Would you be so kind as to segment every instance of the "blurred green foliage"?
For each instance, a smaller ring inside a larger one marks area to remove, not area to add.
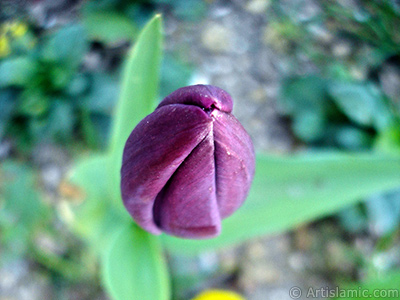
[[[291,117],[293,121],[292,126],[294,134],[304,142],[313,147],[333,147],[345,150],[358,150],[371,148],[374,143],[374,139],[378,137],[380,132],[398,132],[399,116],[390,106],[388,100],[377,85],[371,82],[348,81],[329,79],[315,75],[287,79],[282,87],[281,107],[284,112]],[[392,146],[396,147],[397,140],[392,140]]]
[[[23,21],[12,21],[1,24],[0,55],[0,140],[7,136],[16,140],[20,150],[29,151],[30,147],[38,142],[54,142],[67,145],[73,141],[82,141],[91,148],[105,147],[110,124],[110,119],[119,91],[118,82],[120,65],[118,61],[123,53],[126,43],[130,43],[136,38],[139,28],[147,21],[157,2],[143,1],[136,2],[115,0],[109,1],[87,2],[82,8],[82,15],[80,19],[58,28],[43,31]],[[171,54],[167,54],[163,64],[163,80],[160,94],[165,95],[179,87],[186,85],[192,70]],[[116,48],[119,52],[110,65],[105,65],[103,56],[113,52]],[[163,6],[182,7],[171,1],[162,1]],[[187,5],[204,5],[203,1],[196,0]]]
[[[29,254],[31,249],[34,245],[32,237],[36,236],[39,231],[44,229],[49,224],[51,216],[51,210],[49,206],[41,200],[41,196],[35,186],[35,176],[30,168],[20,163],[8,162],[1,165],[0,173],[1,183],[0,190],[1,188],[0,228],[1,234],[0,239],[0,243],[3,247],[1,260],[6,260],[12,257]],[[13,201],[5,201],[5,199],[12,199]]]
[[[16,259],[23,257],[27,257],[38,263],[55,275],[62,276],[72,281],[78,281],[91,275],[89,269],[82,270],[82,261],[88,266],[90,261],[82,260],[80,250],[69,247],[69,242],[61,235],[55,225],[57,217],[54,213],[54,204],[49,201],[44,201],[43,195],[39,192],[38,185],[38,176],[32,168],[20,162],[10,160],[1,164],[0,169],[0,245],[1,249],[0,266]],[[65,245],[65,250],[62,246],[57,248],[57,245]]]
[[[366,279],[361,285],[359,283],[355,284],[344,283],[338,296],[333,299],[348,299],[346,300],[355,299],[363,300],[366,299],[387,299],[392,300],[399,299],[400,292],[398,288],[398,285],[400,281],[400,272],[392,271],[394,272],[390,272],[384,276],[371,276]],[[345,294],[342,296],[339,294]]]
[[[25,148],[39,141],[53,141],[66,144],[79,135],[91,146],[99,146],[101,138],[99,134],[107,131],[107,123],[118,94],[117,76],[96,70],[90,70],[83,66],[84,58],[88,52],[90,45],[86,32],[83,26],[79,24],[71,24],[54,31],[34,38],[33,45],[26,45],[17,49],[12,49],[11,53],[0,61],[0,100],[2,108],[1,122],[3,126],[0,139],[6,134],[18,139],[19,145]]]
[[[400,33],[397,28],[400,26],[400,7],[398,1],[386,0],[377,1],[361,0],[358,6],[351,7],[342,5],[338,2],[326,1],[321,1],[322,8],[325,13],[326,20],[330,22],[331,29],[343,34],[351,37],[356,41],[365,42],[371,45],[385,56],[398,55],[400,48]]]
[[[90,12],[99,11],[107,11],[111,10],[123,14],[129,18],[137,21],[139,25],[144,25],[153,12],[156,5],[161,5],[167,10],[171,10],[177,17],[188,20],[197,20],[205,14],[207,5],[205,1],[201,0],[138,0],[134,1],[124,0],[99,0],[99,1],[88,3],[84,9]]]
[[[292,45],[291,51],[293,55],[305,54],[316,67],[315,71],[300,75],[296,71],[283,82],[280,105],[281,111],[290,118],[292,131],[297,138],[309,148],[336,149],[351,151],[364,151],[371,150],[389,153],[399,153],[400,141],[400,110],[396,103],[400,99],[394,99],[386,95],[376,74],[387,61],[400,56],[399,32],[395,29],[400,19],[399,8],[394,1],[362,1],[357,5],[344,4],[336,1],[321,1],[321,13],[310,19],[298,21],[283,10],[279,8],[275,22],[283,26],[291,19],[290,28],[295,21],[296,34],[289,34],[285,31],[279,34]],[[400,226],[400,193],[395,191],[388,194],[375,195],[367,200],[364,205],[358,205],[340,213],[339,218],[343,226],[351,232],[360,232],[370,229],[379,236],[392,232]],[[320,34],[326,29],[333,36],[326,36],[321,42]],[[345,47],[335,55],[334,47]]]

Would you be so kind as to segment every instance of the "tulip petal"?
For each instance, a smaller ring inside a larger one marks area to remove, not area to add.
[[[168,233],[177,236],[187,238],[209,238],[218,235],[220,231],[221,223],[215,190],[214,146],[212,130],[206,137],[192,152],[185,160],[170,179],[166,186],[157,198],[154,208],[154,213],[156,221],[163,230]]]
[[[213,128],[215,147],[216,181],[218,203],[220,210],[220,214],[222,219],[227,217],[240,207],[246,198],[251,185],[254,174],[255,159],[253,145],[250,137],[236,118],[232,115],[217,111],[213,111],[212,115],[214,119]]]
[[[153,209],[155,198],[167,183],[172,175],[185,159],[206,136],[211,131],[212,120],[200,107],[178,104],[160,107],[142,120],[131,133],[125,146],[121,171],[121,189],[123,201],[127,209],[139,226],[155,234],[161,233],[153,218]]]
[[[231,112],[233,107],[233,103],[231,98],[229,94],[225,91],[217,87],[209,85],[195,85],[181,88],[173,92],[169,95],[159,104],[158,108],[166,105],[173,104],[182,104],[193,105],[198,106],[206,110],[215,108],[219,110],[227,113]]]

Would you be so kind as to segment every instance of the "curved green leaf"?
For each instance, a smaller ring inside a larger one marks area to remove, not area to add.
[[[97,155],[92,157],[84,159],[77,163],[69,178],[69,182],[73,184],[69,189],[74,189],[74,194],[82,202],[72,206],[72,210],[74,214],[71,226],[75,231],[86,239],[97,253],[102,253],[104,248],[118,229],[125,225],[130,223],[131,219],[126,211],[116,209],[110,190],[108,167],[110,160],[106,155]]]
[[[141,33],[128,58],[125,68],[119,102],[118,102],[115,113],[112,131],[111,150],[113,153],[117,152],[122,155],[122,150],[129,135],[138,122],[151,112],[154,108],[158,90],[160,65],[161,61],[162,47],[161,16],[157,14],[146,26]]]
[[[162,254],[161,246],[157,237],[149,234],[133,224],[124,228],[118,235],[104,257],[103,262],[103,277],[108,289],[115,300],[141,300],[145,299],[158,300],[166,300],[170,298],[170,293],[168,275],[166,263]]]
[[[256,165],[256,175],[248,198],[243,207],[230,217],[224,220],[221,235],[214,239],[199,241],[185,240],[167,236],[163,236],[165,244],[170,251],[193,254],[212,249],[239,243],[251,238],[267,234],[275,233],[290,229],[302,223],[308,222],[336,212],[343,208],[361,200],[371,194],[400,187],[400,157],[387,157],[382,155],[362,154],[347,155],[331,154],[315,154],[281,158],[262,155],[258,155]]]

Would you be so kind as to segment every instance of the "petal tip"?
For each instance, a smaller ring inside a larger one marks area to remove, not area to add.
[[[192,239],[207,239],[217,237],[221,232],[221,228],[220,224],[216,224],[218,225],[206,226],[198,227],[176,228],[171,232],[167,232],[170,234],[181,238]]]

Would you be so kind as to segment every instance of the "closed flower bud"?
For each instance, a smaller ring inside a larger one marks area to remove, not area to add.
[[[125,145],[121,173],[121,187],[122,197],[125,207],[139,226],[154,234],[166,233],[185,238],[209,238],[218,235],[221,229],[221,220],[229,216],[241,206],[247,195],[254,175],[255,161],[253,146],[251,139],[240,123],[231,113],[233,104],[230,95],[218,87],[202,85],[196,85],[178,89],[165,98],[152,113],[143,119],[132,132]]]

